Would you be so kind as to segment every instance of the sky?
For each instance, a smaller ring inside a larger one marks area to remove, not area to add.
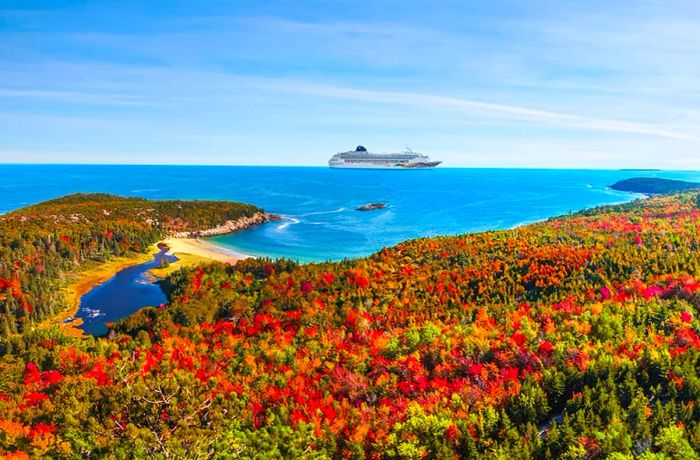
[[[362,145],[375,152],[399,151],[409,147],[455,167],[648,168],[700,170],[700,3],[696,0],[401,0],[211,0],[207,1],[161,0],[138,2],[1,0],[0,5],[0,163],[220,164],[225,165],[324,165],[332,154]]]

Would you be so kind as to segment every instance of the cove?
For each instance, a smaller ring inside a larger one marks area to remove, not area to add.
[[[176,257],[168,253],[169,249],[165,246],[159,246],[160,251],[154,254],[153,260],[149,262],[132,266],[121,270],[108,280],[94,287],[81,297],[80,304],[76,317],[82,319],[83,323],[80,327],[85,333],[98,336],[107,334],[109,330],[105,323],[116,322],[134,313],[145,306],[156,306],[166,303],[167,299],[159,284],[154,282],[154,276],[149,273],[150,269],[159,267],[164,259],[170,263],[176,261]]]

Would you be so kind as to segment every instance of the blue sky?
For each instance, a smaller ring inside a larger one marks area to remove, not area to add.
[[[362,144],[374,151],[394,151],[409,146],[453,166],[631,168],[700,169],[700,3],[696,0],[545,1],[541,0],[484,1],[256,0],[114,2],[4,0],[0,5],[0,162],[323,165],[332,154]]]

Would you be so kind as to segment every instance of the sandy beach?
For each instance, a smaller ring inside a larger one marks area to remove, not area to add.
[[[178,257],[183,254],[187,254],[226,263],[233,263],[251,256],[244,254],[225,248],[213,244],[201,239],[181,238],[171,237],[159,242],[166,245],[170,248],[170,253]]]

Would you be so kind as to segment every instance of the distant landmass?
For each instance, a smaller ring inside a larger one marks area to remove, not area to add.
[[[653,194],[666,194],[679,192],[687,190],[700,189],[700,183],[658,178],[632,178],[621,180],[610,186],[614,190],[638,193]]]
[[[619,170],[622,171],[661,171],[661,169],[655,168],[623,168]]]

